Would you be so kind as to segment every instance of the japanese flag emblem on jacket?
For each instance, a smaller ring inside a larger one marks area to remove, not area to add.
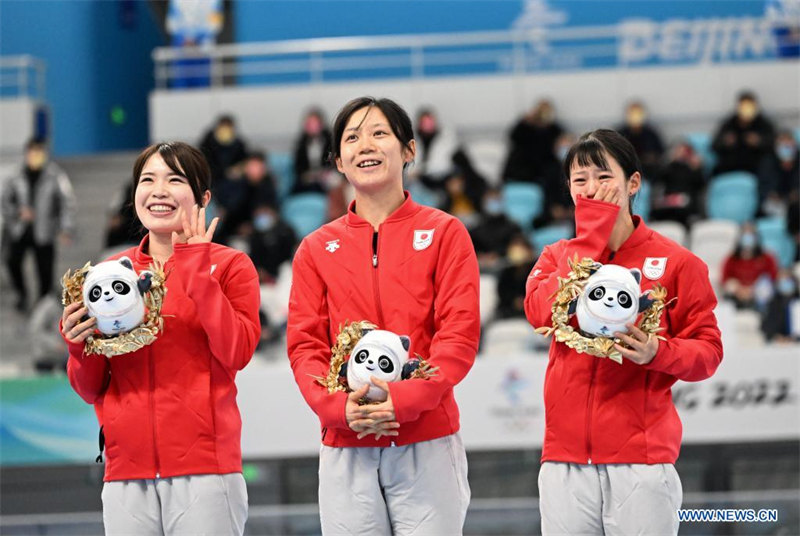
[[[434,233],[434,228],[429,230],[415,230],[414,235],[413,246],[415,250],[419,251],[423,250],[427,248],[431,245]]]
[[[656,280],[663,276],[667,262],[667,257],[660,257],[656,258],[652,257],[647,257],[644,262],[642,269],[644,276],[651,280]]]

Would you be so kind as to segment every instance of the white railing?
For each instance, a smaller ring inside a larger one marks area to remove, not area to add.
[[[594,60],[614,65],[618,51],[619,27],[615,25],[522,31],[499,31],[441,34],[400,35],[379,37],[343,37],[232,44],[193,48],[158,47],[153,53],[156,87],[168,88],[175,78],[207,78],[213,87],[235,84],[250,76],[253,81],[268,84],[278,77],[295,75],[293,81],[320,82],[344,74],[377,74],[418,78],[438,74],[446,70],[470,68],[474,73],[520,73],[543,70],[585,67]],[[203,62],[192,65],[192,60]]]
[[[8,98],[29,97],[40,100],[45,100],[45,84],[46,66],[44,60],[28,55],[20,55],[18,56],[0,56],[0,98]]]

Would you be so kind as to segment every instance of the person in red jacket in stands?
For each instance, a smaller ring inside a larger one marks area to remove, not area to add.
[[[78,302],[65,307],[60,328],[69,348],[68,375],[71,385],[86,402],[94,404],[104,439],[106,463],[102,495],[104,527],[107,534],[243,534],[248,509],[246,487],[241,471],[241,420],[236,401],[235,375],[250,361],[260,336],[258,274],[246,254],[211,242],[217,223],[216,217],[206,229],[205,208],[210,198],[210,170],[202,153],[187,144],[176,142],[151,145],[135,161],[133,176],[133,203],[138,218],[148,232],[140,244],[111,258],[129,257],[138,273],[155,261],[164,262],[167,292],[161,309],[165,327],[153,343],[131,353],[110,358],[84,352],[84,340],[95,331],[95,318],[86,318],[87,309]]]
[[[751,222],[747,222],[742,225],[738,241],[734,250],[725,260],[722,267],[722,282],[726,299],[732,300],[738,308],[751,308],[756,306],[760,297],[761,305],[765,305],[770,296],[762,297],[756,295],[757,285],[765,284],[770,294],[778,273],[778,264],[773,255],[763,250],[756,227]]]
[[[476,255],[465,226],[450,214],[415,203],[403,188],[403,172],[416,156],[412,125],[407,113],[392,100],[363,97],[348,102],[334,121],[333,159],[355,190],[355,199],[346,214],[304,238],[294,257],[287,335],[288,353],[296,381],[303,396],[320,421],[319,507],[323,534],[373,535],[378,534],[461,534],[470,497],[465,452],[459,433],[459,415],[452,388],[469,372],[477,353],[480,331],[479,302],[479,273]],[[385,403],[358,405],[370,384],[350,393],[329,391],[314,378],[326,376],[330,368],[331,350],[342,323],[367,319],[381,329],[410,337],[409,356],[420,355],[439,371],[428,379],[414,378],[388,383],[376,378],[371,381],[388,395]]]
[[[649,229],[638,216],[632,216],[631,199],[641,186],[641,168],[633,146],[614,130],[597,130],[583,135],[569,152],[564,162],[564,171],[575,206],[576,238],[546,246],[527,281],[525,309],[528,320],[535,327],[551,326],[553,296],[570,270],[567,259],[589,257],[598,262],[642,270],[641,289],[645,292],[658,283],[667,289],[667,299],[678,298],[664,310],[661,322],[663,341],[628,323],[626,332],[613,335],[628,346],[614,345],[623,357],[622,364],[575,351],[562,342],[551,342],[544,388],[545,434],[539,482],[542,534],[678,534],[677,509],[681,508],[682,488],[674,466],[681,444],[681,423],[671,397],[671,387],[677,380],[698,381],[712,376],[722,359],[722,343],[713,310],[716,304],[706,265],[687,249]]]

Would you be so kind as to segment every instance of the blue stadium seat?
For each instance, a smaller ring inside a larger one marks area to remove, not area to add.
[[[716,163],[716,155],[711,148],[712,144],[712,138],[710,134],[702,132],[694,132],[686,135],[686,139],[702,159],[704,168],[707,173],[709,173]]]
[[[269,164],[276,181],[276,189],[279,201],[285,199],[291,191],[294,185],[294,165],[293,156],[288,153],[273,153],[269,155]]]
[[[539,185],[531,183],[510,182],[505,184],[502,189],[502,198],[505,212],[508,217],[519,225],[523,230],[528,231],[531,229],[533,220],[541,214],[544,208],[544,194],[543,190]]]
[[[415,202],[419,204],[431,207],[438,208],[440,204],[440,198],[437,194],[418,182],[413,182],[408,188],[410,195]]]
[[[634,198],[633,209],[634,214],[639,215],[643,220],[648,221],[651,208],[651,187],[649,181],[643,180],[639,191]]]
[[[324,194],[318,193],[304,193],[302,194],[292,195],[285,199],[281,207],[281,212],[282,216],[293,229],[297,235],[298,239],[302,238],[318,228],[325,222],[327,215],[328,203],[327,198]]]
[[[574,236],[572,226],[567,224],[555,224],[533,230],[528,236],[530,242],[533,246],[537,254],[541,254],[545,246],[552,244],[560,240],[569,239]]]
[[[760,219],[755,223],[764,249],[772,253],[778,261],[780,266],[788,268],[792,265],[795,257],[795,251],[796,245],[787,231],[786,226],[786,221],[782,218],[766,218]]]
[[[730,220],[740,224],[754,219],[758,206],[758,192],[757,179],[753,174],[746,172],[732,172],[719,175],[712,179],[708,189],[707,200],[707,213],[709,218]]]

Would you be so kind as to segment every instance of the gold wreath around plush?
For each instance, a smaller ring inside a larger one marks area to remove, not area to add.
[[[559,288],[554,295],[552,310],[552,327],[539,327],[535,331],[546,336],[553,336],[557,342],[562,342],[579,353],[585,353],[598,357],[608,358],[622,365],[623,359],[621,353],[613,347],[617,343],[627,347],[620,339],[604,337],[587,337],[569,325],[569,303],[582,294],[589,277],[602,265],[590,258],[578,259],[577,253],[574,258],[567,260],[571,269],[567,278],[559,278]],[[650,290],[649,295],[653,302],[651,306],[643,312],[638,327],[644,332],[655,336],[662,340],[667,339],[657,334],[664,329],[659,326],[663,310],[675,299],[665,302],[667,291],[662,285],[657,284]]]
[[[133,352],[153,343],[156,339],[159,332],[163,331],[163,319],[161,315],[161,309],[167,289],[165,285],[166,277],[162,263],[154,262],[149,268],[153,275],[150,288],[143,296],[146,312],[144,322],[129,332],[112,337],[107,337],[100,334],[94,334],[88,337],[85,342],[85,353],[90,354],[99,354],[108,357],[113,357]],[[62,304],[66,306],[73,303],[83,303],[83,284],[87,273],[91,267],[91,263],[87,262],[84,266],[72,273],[69,269],[62,278]]]
[[[332,355],[328,374],[324,377],[314,376],[318,383],[326,387],[330,394],[338,391],[351,392],[348,388],[340,382],[339,375],[346,358],[366,332],[378,328],[373,324],[367,321],[355,321],[351,323],[346,322],[340,326],[335,345],[331,349]],[[427,379],[436,375],[438,367],[433,367],[423,358],[418,355],[416,357],[420,362],[420,366],[412,373],[411,378]]]

